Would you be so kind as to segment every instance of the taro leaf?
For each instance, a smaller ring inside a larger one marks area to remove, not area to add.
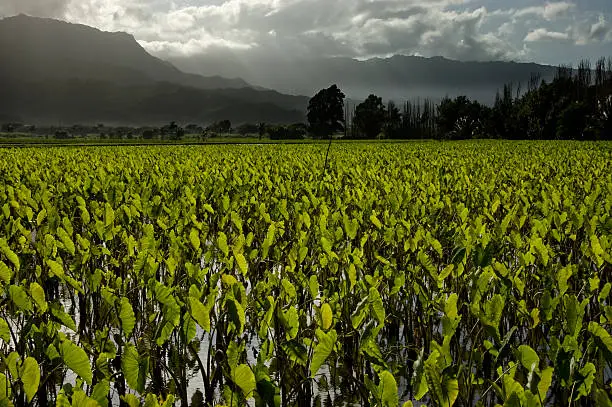
[[[397,407],[399,403],[398,394],[398,389],[396,381],[393,375],[388,371],[383,371],[380,376],[379,392],[381,396],[382,405],[388,407]]]
[[[11,339],[10,331],[7,321],[2,318],[0,318],[0,337],[4,342],[9,343]]]
[[[193,248],[197,251],[199,251],[201,243],[197,229],[193,228],[192,228],[189,235],[189,240]]]
[[[287,311],[283,312],[284,322],[286,326],[286,333],[287,339],[291,340],[295,338],[299,331],[299,317],[297,309],[294,307],[289,307]]]
[[[248,265],[247,261],[245,257],[242,253],[236,253],[234,256],[236,260],[237,266],[238,264],[239,269],[245,277],[248,271]]]
[[[225,257],[227,257],[229,253],[229,248],[227,239],[227,235],[223,232],[219,232],[218,234],[217,243],[219,249],[221,250]]]
[[[7,284],[9,284],[12,277],[12,273],[8,266],[1,260],[0,261],[0,281],[4,281]]]
[[[378,218],[375,211],[373,211],[370,217],[370,221],[379,229],[380,229],[384,226],[382,224]]]
[[[50,310],[51,308],[51,314],[61,322],[65,326],[75,332],[77,331],[76,324],[70,315],[65,312],[60,304],[52,304]]]
[[[542,401],[546,400],[547,393],[552,383],[554,368],[548,367],[542,371],[540,376],[540,380],[537,386],[539,397]]]
[[[108,227],[112,225],[115,219],[115,214],[113,209],[111,205],[107,202],[108,203],[105,203],[104,226]]]
[[[60,351],[65,364],[70,369],[75,373],[86,381],[86,383],[91,385],[93,376],[88,356],[84,350],[73,343],[69,340],[66,340],[60,344]]]
[[[189,296],[189,304],[191,307],[191,315],[196,321],[206,332],[210,332],[210,314],[205,306],[197,299]]]
[[[308,359],[308,351],[306,347],[300,343],[294,340],[289,341],[285,342],[281,345],[283,350],[292,361],[302,366],[306,366]]]
[[[426,377],[424,373],[424,349],[420,350],[418,358],[415,361],[413,365],[412,390],[415,395],[415,400],[420,400],[426,395],[429,390],[427,383]]]
[[[596,389],[594,393],[595,405],[599,407],[612,407],[612,402],[604,389]]]
[[[324,305],[323,303],[321,310],[322,322],[322,326],[324,330],[328,330],[331,327],[333,319],[333,315],[332,310],[329,304],[325,303]]]
[[[45,297],[45,293],[43,287],[36,282],[32,282],[30,285],[30,295],[34,300],[37,306],[41,313],[45,313],[47,311],[48,305]]]
[[[23,385],[26,396],[28,402],[30,402],[38,390],[40,382],[40,369],[38,364],[36,360],[31,357],[27,357],[24,361],[20,369],[19,375]]]
[[[438,352],[435,350],[425,362],[425,374],[428,386],[432,394],[432,397],[437,400],[440,405],[446,407],[452,407],[456,401],[459,393],[458,380],[445,374],[440,373],[437,360],[439,356]]]
[[[245,324],[245,312],[241,304],[237,301],[233,299],[228,299],[227,302],[231,319],[240,334],[243,332]]]
[[[245,364],[241,364],[234,369],[232,373],[232,379],[236,385],[241,388],[245,396],[245,397],[249,398],[252,394],[256,387],[256,382],[255,377],[253,372],[249,366]]]
[[[10,399],[11,395],[11,388],[10,383],[7,378],[5,374],[1,373],[0,374],[0,405],[5,406],[1,404],[4,400]]]
[[[520,362],[523,367],[529,371],[535,370],[537,373],[539,370],[539,364],[540,360],[536,352],[532,348],[527,345],[522,345],[518,347],[518,357]]]
[[[378,323],[383,326],[385,319],[385,311],[382,299],[380,294],[376,288],[371,287],[369,291],[368,300],[370,304],[371,309],[377,319]]]
[[[11,299],[20,310],[27,311],[32,311],[32,304],[26,292],[23,288],[19,286],[11,285],[9,288],[9,294]]]
[[[16,253],[12,251],[7,242],[5,238],[0,238],[0,252],[2,252],[6,257],[14,266],[16,270],[20,270],[20,262],[19,258]]]
[[[589,362],[583,368],[579,370],[579,374],[584,378],[578,383],[580,383],[577,389],[577,395],[574,400],[578,400],[583,396],[587,397],[590,393],[595,377],[596,372],[596,368],[594,364]]]
[[[65,276],[64,270],[62,265],[59,263],[55,261],[51,260],[47,260],[46,262],[51,271],[52,274],[58,277],[63,279]]]
[[[330,332],[326,333],[320,330],[317,330],[316,335],[318,339],[318,343],[315,347],[310,365],[310,371],[311,377],[315,376],[321,367],[332,352],[337,339],[337,334],[335,330],[331,330]]]
[[[38,226],[40,226],[45,219],[47,215],[47,213],[46,209],[43,208],[38,214],[36,220],[37,227]]]
[[[107,379],[103,379],[97,383],[94,387],[91,397],[94,400],[102,407],[108,407],[108,395],[110,391],[110,384]]]
[[[144,393],[144,386],[145,382],[143,379],[144,375],[141,374],[140,370],[139,355],[137,349],[131,344],[126,345],[121,359],[122,365],[122,371],[128,385],[133,389],[140,393]]]
[[[136,322],[134,312],[128,298],[122,296],[121,301],[120,316],[122,328],[124,332],[126,338],[129,338],[134,328]]]
[[[70,402],[70,401],[66,395],[61,393],[57,396],[55,407],[71,407],[72,405]]]
[[[319,284],[317,278],[317,277],[314,273],[309,279],[309,289],[312,299],[314,299],[318,298],[319,294]]]
[[[588,327],[588,331],[596,337],[603,345],[607,350],[607,351],[612,353],[612,336],[602,326],[595,322],[590,322]]]
[[[75,254],[75,247],[74,243],[68,233],[63,228],[59,227],[57,230],[57,234],[64,247],[70,254],[74,256]]]

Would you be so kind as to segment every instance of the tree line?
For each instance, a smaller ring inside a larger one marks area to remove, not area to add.
[[[309,101],[307,118],[311,135],[316,138],[326,138],[333,134],[344,133],[345,138],[362,139],[386,138],[395,139],[442,139],[453,140],[481,138],[528,139],[553,139],[612,140],[612,59],[600,58],[593,67],[588,60],[581,61],[577,68],[559,66],[554,78],[549,82],[536,75],[532,76],[524,89],[521,84],[507,84],[496,94],[494,105],[488,106],[464,96],[452,98],[447,97],[436,103],[429,99],[413,102],[405,102],[401,107],[392,102],[385,104],[381,98],[373,94],[352,109],[345,102],[345,94],[335,85],[320,91]]]

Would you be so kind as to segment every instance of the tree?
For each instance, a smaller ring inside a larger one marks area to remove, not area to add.
[[[354,120],[358,131],[361,136],[367,138],[375,138],[380,134],[387,118],[386,108],[382,101],[382,98],[376,96],[376,95],[370,94],[367,99],[356,107]]]
[[[309,129],[312,135],[317,138],[326,138],[337,132],[344,131],[345,118],[344,117],[344,103],[345,95],[335,84],[328,88],[320,90],[309,102],[307,116],[309,125]]]
[[[460,96],[454,99],[445,98],[438,107],[438,127],[442,137],[455,140],[460,139],[469,139],[483,136],[484,130],[483,122],[490,113],[481,105],[475,101],[471,101],[465,96]]]
[[[386,119],[384,126],[384,133],[387,138],[397,139],[401,137],[402,117],[400,113],[399,109],[394,102],[390,101],[387,106]]]

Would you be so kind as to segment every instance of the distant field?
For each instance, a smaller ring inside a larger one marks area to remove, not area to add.
[[[185,406],[200,397],[209,404],[306,406],[333,405],[409,406],[418,401],[434,406],[559,405],[609,405],[612,356],[612,212],[612,143],[471,141],[467,142],[337,143],[330,148],[328,169],[324,169],[326,144],[104,147],[0,149],[0,359],[0,404],[67,405],[96,404],[169,405],[175,400]]]

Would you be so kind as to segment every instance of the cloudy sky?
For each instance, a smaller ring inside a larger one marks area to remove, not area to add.
[[[583,57],[594,59],[612,53],[612,0],[545,1],[531,0],[432,0],[426,1],[404,0],[176,0],[171,2],[159,0],[0,0],[0,17],[23,13],[36,16],[52,17],[93,26],[108,31],[125,31],[131,33],[151,53],[163,57],[196,56],[216,51],[255,52],[270,55],[296,56],[335,55],[363,58],[400,54],[430,56],[440,55],[459,60],[484,60],[501,59],[555,64],[574,63]]]

